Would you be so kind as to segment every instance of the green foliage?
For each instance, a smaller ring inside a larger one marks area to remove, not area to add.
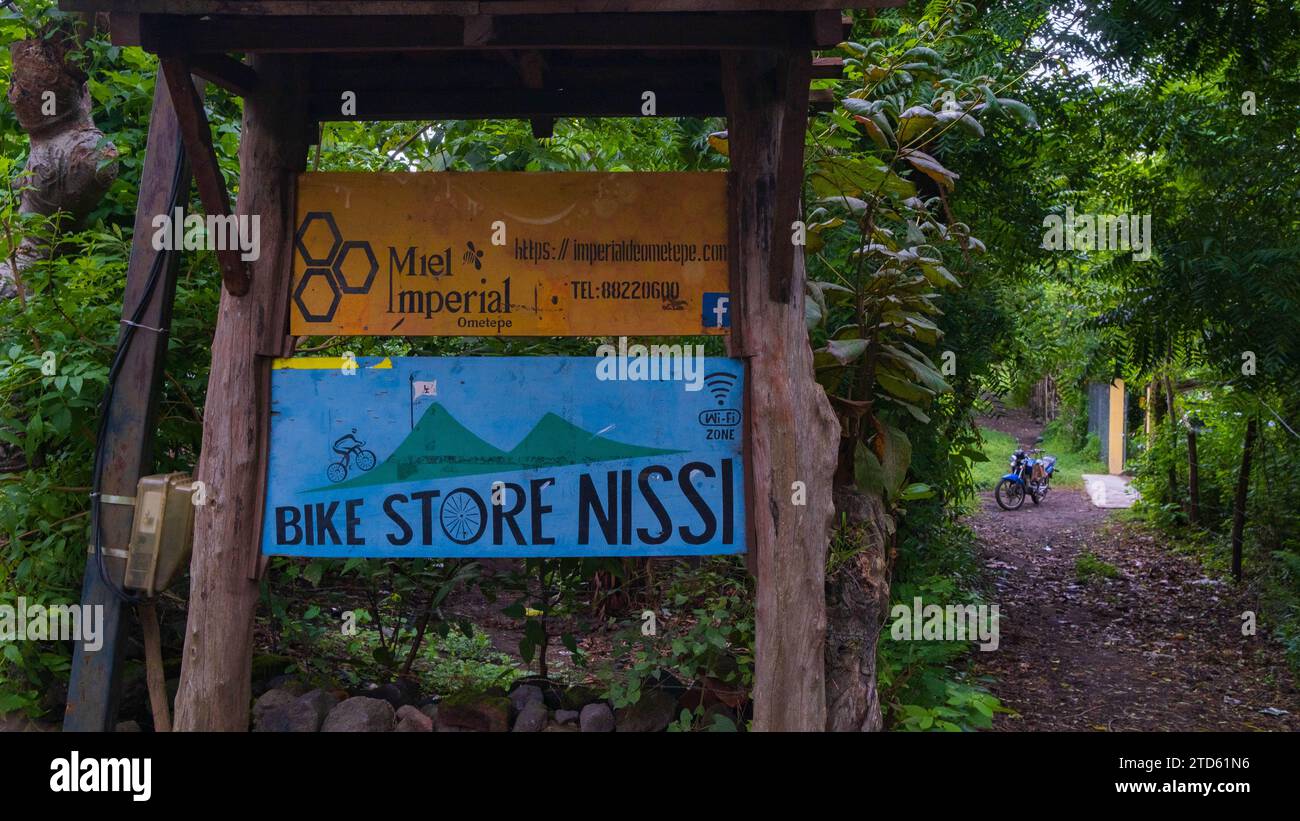
[[[644,691],[667,682],[669,675],[688,687],[696,686],[730,696],[739,692],[742,701],[753,682],[754,610],[752,579],[734,559],[709,559],[697,568],[676,565],[652,634],[648,635],[639,619],[618,631],[613,638],[612,661],[599,672],[605,687],[605,696],[618,708],[638,703]],[[727,722],[705,721],[705,708],[685,709],[674,726],[678,730],[692,729],[725,730]]]
[[[989,729],[994,713],[1007,711],[987,689],[987,681],[977,679],[970,671],[973,642],[910,640],[894,640],[891,635],[892,619],[882,626],[878,651],[878,685],[887,727],[907,731],[952,731]],[[980,565],[974,550],[975,538],[966,527],[950,523],[940,523],[905,534],[899,545],[898,580],[891,590],[891,604],[913,605],[914,598],[919,597],[924,601],[957,604],[980,604]]]

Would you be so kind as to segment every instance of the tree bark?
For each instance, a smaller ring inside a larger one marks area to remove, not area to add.
[[[1189,428],[1187,435],[1189,474],[1188,490],[1189,494],[1188,509],[1188,519],[1191,525],[1199,525],[1199,473],[1197,447],[1197,434],[1194,429]]]
[[[1231,568],[1234,579],[1239,583],[1242,579],[1242,568],[1244,529],[1246,520],[1249,484],[1253,449],[1257,433],[1256,419],[1252,417],[1248,420],[1244,439],[1243,452],[1234,501],[1234,511],[1231,535]]]
[[[207,486],[208,504],[196,508],[188,623],[175,717],[176,730],[245,731],[249,724],[253,624],[259,588],[255,571],[260,540],[260,480],[265,469],[270,357],[266,355],[287,332],[285,314],[270,307],[285,304],[278,296],[289,288],[288,248],[293,236],[292,194],[295,174],[306,167],[305,63],[294,55],[256,55],[251,62],[263,79],[258,92],[245,100],[240,157],[241,174],[236,213],[261,215],[262,257],[251,263],[252,284],[248,295],[239,298],[222,291],[204,419],[203,449],[196,477]]]
[[[827,543],[834,513],[832,486],[840,427],[823,390],[815,381],[804,315],[805,274],[801,249],[792,245],[790,222],[798,218],[810,61],[807,52],[743,52],[724,55],[724,86],[727,96],[730,155],[731,308],[734,317],[731,342],[732,354],[750,359],[746,385],[746,452],[750,484],[747,496],[752,566],[757,575],[754,704],[754,729],[773,731],[821,731],[826,723],[824,652],[826,623],[824,578]]]
[[[94,124],[86,74],[67,59],[75,44],[67,34],[54,35],[15,42],[10,47],[13,77],[8,96],[21,127],[29,134],[30,151],[25,170],[16,183],[22,190],[19,214],[61,218],[57,227],[61,230],[77,230],[116,179],[117,151]],[[0,262],[0,298],[14,298],[21,289],[21,270],[51,254],[49,243],[39,235],[26,235],[11,253],[11,258]]]
[[[881,498],[861,494],[854,488],[836,488],[836,510],[843,517],[838,542],[852,545],[853,554],[826,576],[827,634],[825,655],[827,702],[827,730],[842,732],[875,732],[883,729],[883,720],[877,688],[876,659],[879,634],[889,609],[892,539],[888,513]]]

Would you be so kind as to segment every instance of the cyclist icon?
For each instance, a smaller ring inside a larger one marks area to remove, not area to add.
[[[372,451],[361,449],[365,443],[355,437],[357,429],[352,427],[351,432],[335,440],[332,446],[333,451],[340,456],[339,462],[331,463],[327,468],[327,476],[331,482],[341,482],[347,477],[349,464],[354,461],[356,466],[364,471],[368,471],[376,465],[376,456]]]

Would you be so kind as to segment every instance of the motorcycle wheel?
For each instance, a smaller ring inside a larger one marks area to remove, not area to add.
[[[1023,504],[1025,493],[1024,486],[1017,482],[1007,479],[1002,479],[995,489],[995,499],[1001,508],[1008,511],[1019,509]]]
[[[1043,497],[1037,489],[1030,489],[1030,496],[1034,504],[1034,505],[1038,505],[1041,501]]]

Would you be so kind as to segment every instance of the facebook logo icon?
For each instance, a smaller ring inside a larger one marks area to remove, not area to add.
[[[707,328],[729,328],[731,324],[730,319],[730,297],[728,293],[722,292],[704,292],[702,303],[702,325]]]

